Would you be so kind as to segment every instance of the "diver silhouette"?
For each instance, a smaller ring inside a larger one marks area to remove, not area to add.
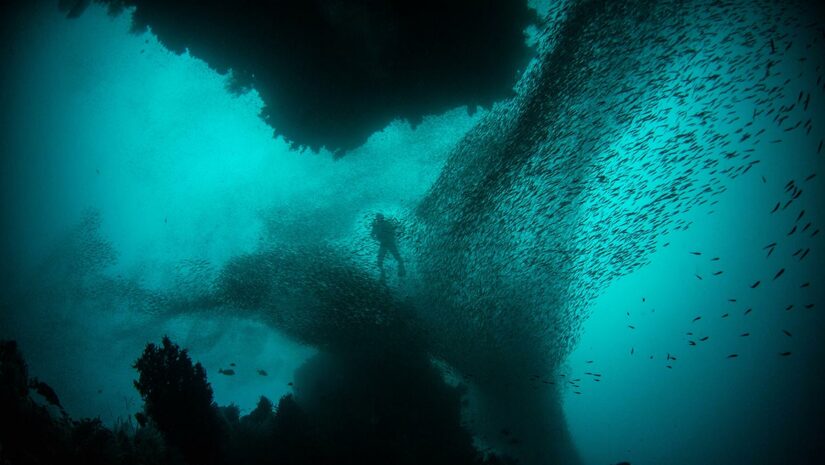
[[[398,264],[398,276],[402,278],[405,274],[405,270],[403,261],[398,250],[396,241],[397,225],[395,221],[386,220],[382,213],[377,213],[372,224],[371,237],[379,242],[379,250],[377,260],[377,264],[380,270],[382,282],[385,278],[384,259],[388,251],[394,257]]]

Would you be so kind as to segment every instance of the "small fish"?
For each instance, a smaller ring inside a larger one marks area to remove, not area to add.
[[[630,353],[630,355],[633,355],[635,351],[635,348],[631,348]]]
[[[721,318],[727,318],[729,315],[729,313],[726,313],[722,315]]]
[[[720,259],[719,257],[715,257],[710,260],[711,261],[719,261]]]
[[[806,288],[810,286],[810,282],[805,282],[807,283],[803,283],[800,287],[801,288]]]
[[[722,274],[724,272],[722,271],[717,271],[712,274],[715,276],[717,276]]]
[[[699,316],[695,317],[692,321],[693,322],[695,322],[701,319],[701,316]]]
[[[792,337],[792,334],[788,331],[783,329],[782,331],[786,336],[791,337]]]
[[[797,230],[797,226],[795,224],[793,227],[787,235],[789,236],[793,234]]]
[[[686,335],[693,335],[693,332],[687,332]]]
[[[737,299],[728,299],[729,302],[736,303],[737,301]]]
[[[799,258],[800,261],[806,257],[810,250],[808,247],[802,254]]]
[[[692,341],[689,340],[688,343],[690,346],[695,346],[696,344],[696,342]]]
[[[750,335],[749,331],[744,333],[740,334],[740,337],[746,337]]]
[[[218,370],[219,374],[230,376],[231,376],[235,374],[235,371],[232,369],[220,369]]]
[[[752,288],[752,289],[758,287],[761,281],[759,280],[758,280],[749,287]]]
[[[744,313],[744,315],[748,315],[752,310],[752,308],[748,308]]]
[[[701,252],[689,252],[693,255],[701,255]]]
[[[705,336],[699,339],[703,342],[709,339],[709,336]]]
[[[792,304],[790,304],[786,306],[785,311],[789,311],[795,306]]]
[[[779,355],[784,357],[789,356],[793,353],[789,351],[788,351],[786,352],[779,353]]]
[[[780,277],[784,273],[785,269],[783,268],[778,271],[773,279],[775,280]]]
[[[267,376],[267,372],[266,371],[262,369],[258,369],[257,372],[260,376]]]
[[[803,209],[800,213],[795,221],[797,222],[804,216],[805,210]]]
[[[588,364],[592,364],[593,362],[593,360],[589,360],[585,362]]]
[[[672,366],[670,365],[666,365],[666,368],[671,369],[672,369]]]
[[[289,386],[293,386],[294,383],[293,382],[289,382],[288,385]]]
[[[765,249],[773,248],[778,244],[775,242],[772,243],[767,245],[763,247],[763,251]]]
[[[700,280],[704,279],[700,276],[701,275],[696,274],[695,276]]]
[[[636,328],[632,325],[628,325],[628,328],[632,329],[632,330]]]
[[[810,309],[814,307],[814,304],[812,303],[810,304],[806,304],[805,307],[806,309]]]
[[[236,367],[236,364],[233,362],[229,364],[231,367]]]
[[[781,202],[777,202],[777,203],[773,210],[770,212],[771,214],[776,212],[779,208],[781,204]]]
[[[734,354],[736,353],[732,354],[731,354],[726,357],[728,358],[737,358],[738,356],[738,354]]]

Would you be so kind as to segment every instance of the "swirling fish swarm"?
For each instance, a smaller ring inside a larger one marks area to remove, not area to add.
[[[757,171],[761,157],[782,157],[781,139],[790,132],[805,133],[821,156],[823,134],[811,117],[823,99],[822,56],[816,56],[824,40],[822,13],[804,2],[748,1],[595,1],[572,2],[552,12],[542,37],[539,55],[518,86],[518,97],[497,107],[455,147],[443,172],[416,212],[420,224],[416,253],[424,291],[441,309],[431,316],[448,359],[460,366],[482,372],[492,359],[521,360],[524,369],[553,371],[575,344],[590,303],[613,280],[645,265],[671,232],[688,229],[687,213],[701,206],[712,206],[735,178]],[[796,187],[786,201],[803,202]]]

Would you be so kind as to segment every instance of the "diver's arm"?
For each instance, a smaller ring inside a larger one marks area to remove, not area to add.
[[[397,236],[401,236],[404,232],[402,223],[398,220],[393,218],[392,223],[393,233]]]

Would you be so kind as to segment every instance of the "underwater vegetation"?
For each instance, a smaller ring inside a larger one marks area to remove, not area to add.
[[[60,463],[115,464],[163,463],[164,453],[162,440],[155,430],[147,429],[133,430],[131,422],[121,423],[112,430],[105,427],[99,419],[72,420],[63,409],[57,396],[48,386],[34,379],[29,378],[27,366],[14,341],[0,341],[0,406],[4,414],[0,417],[0,461],[5,464],[37,464]],[[48,395],[43,395],[42,390],[47,389]]]
[[[27,366],[14,341],[0,341],[0,405],[4,414],[0,420],[0,464],[40,464],[63,463],[96,464],[380,464],[393,463],[409,465],[424,463],[482,465],[513,464],[512,460],[478,452],[460,421],[461,389],[446,385],[437,369],[418,353],[376,352],[378,348],[345,354],[318,354],[296,373],[295,394],[284,395],[276,405],[263,395],[251,413],[241,416],[237,406],[217,406],[202,364],[193,362],[186,351],[164,336],[160,346],[150,342],[133,366],[140,376],[133,382],[144,402],[143,410],[135,415],[136,423],[128,418],[109,430],[97,419],[72,420],[62,408],[56,394],[46,384],[28,377]]]

